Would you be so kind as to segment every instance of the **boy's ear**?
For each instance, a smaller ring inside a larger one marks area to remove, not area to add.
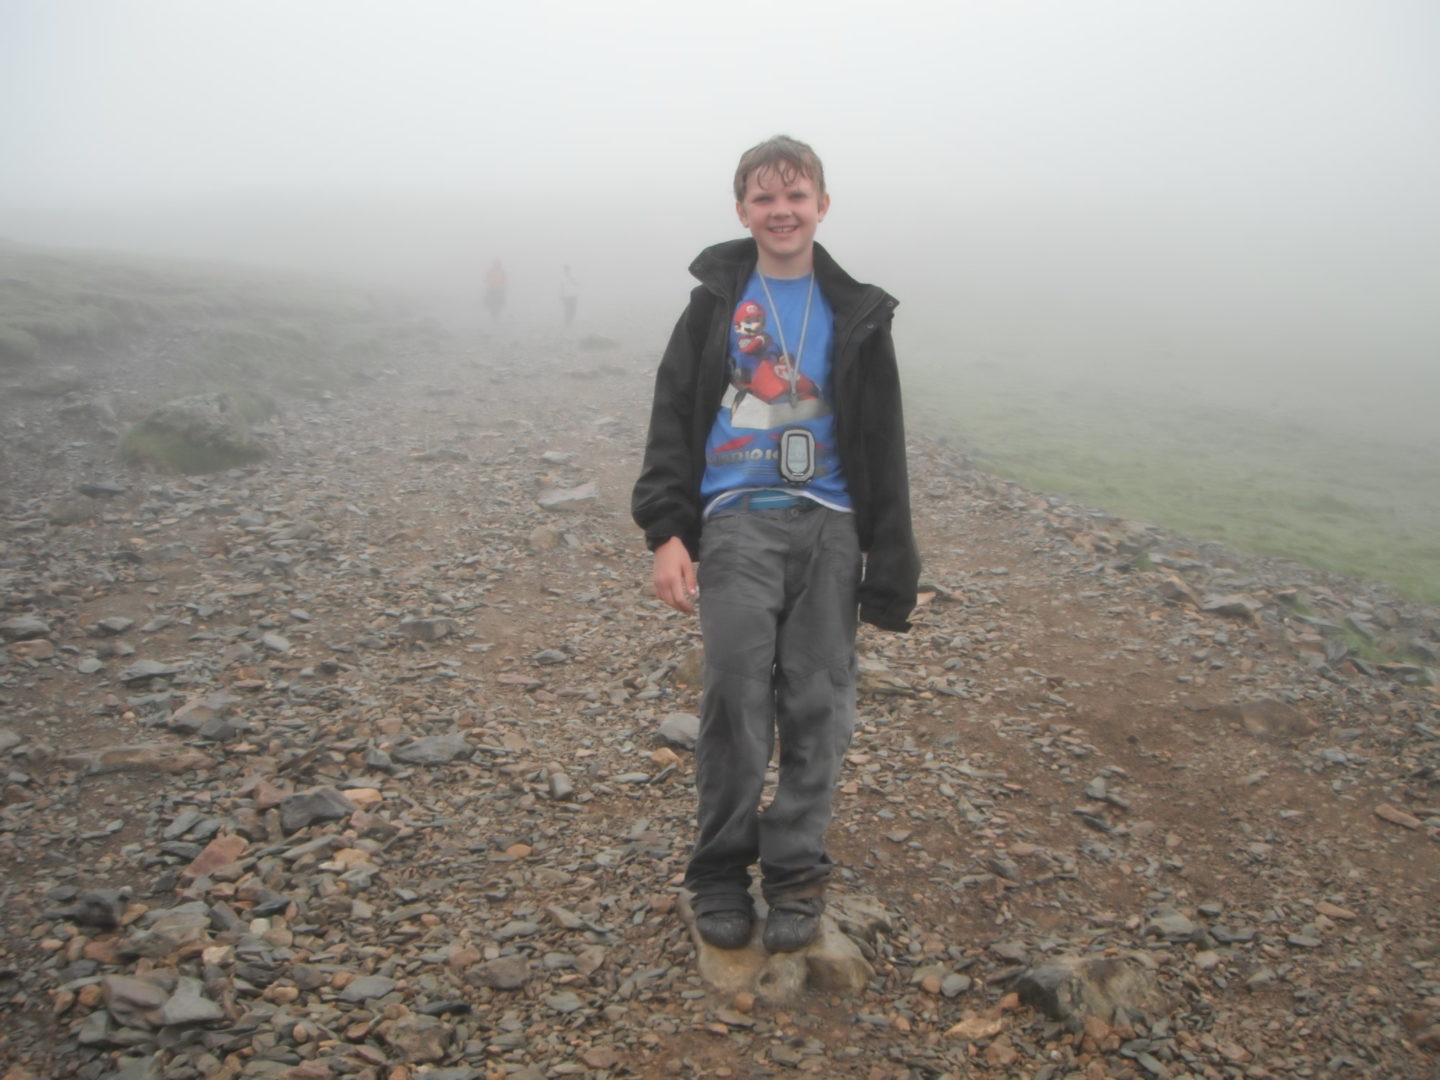
[[[740,222],[744,226],[748,228],[748,223],[743,202],[736,201],[736,212]]]
[[[821,197],[818,207],[817,221],[822,221],[828,211],[830,204],[830,196],[828,192]]]

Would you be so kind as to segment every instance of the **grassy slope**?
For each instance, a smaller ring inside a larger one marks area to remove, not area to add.
[[[0,244],[0,370],[120,353],[118,346],[151,335],[172,338],[175,353],[171,388],[175,394],[216,389],[297,390],[344,378],[383,358],[386,336],[396,331],[396,320],[380,313],[365,292],[310,280],[216,265],[44,250]]]
[[[911,412],[919,429],[954,439],[984,458],[990,467],[1035,489],[1069,495],[1084,503],[1241,549],[1286,557],[1340,573],[1385,582],[1414,600],[1440,604],[1440,460],[1433,446],[1401,436],[1367,436],[1289,406],[1278,408],[1239,388],[1230,400],[1201,402],[1156,378],[1100,383],[1074,378],[1049,378],[995,364],[941,365],[923,360],[907,370]]]

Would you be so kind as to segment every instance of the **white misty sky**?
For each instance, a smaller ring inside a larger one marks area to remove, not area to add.
[[[1429,0],[1056,0],[1052,2],[746,2],[696,6],[632,0],[511,4],[433,0],[0,0],[0,189],[7,201],[266,190],[454,192],[486,187],[534,191],[627,191],[633,185],[722,183],[739,149],[774,131],[786,130],[814,143],[843,183],[901,201],[942,192],[950,198],[1105,200],[1136,196],[1245,204],[1256,190],[1290,192],[1279,212],[1318,210],[1363,194],[1419,202],[1440,176],[1440,7]]]
[[[738,234],[727,190],[739,151],[780,131],[810,141],[823,156],[835,202],[820,239],[906,301],[908,318],[961,303],[975,335],[994,343],[1024,327],[1037,351],[1077,341],[1079,309],[1092,347],[1123,326],[1136,356],[1182,339],[1203,350],[1218,326],[1243,325],[1247,346],[1303,362],[1312,343],[1348,359],[1377,341],[1408,367],[1437,361],[1440,280],[1440,3],[1420,0],[918,0],[684,4],[669,0],[534,0],[0,0],[0,236],[119,247],[162,243],[277,258],[302,236],[338,264],[469,275],[502,250],[516,280],[553,276],[560,262],[576,261],[593,300],[615,279],[685,286],[684,267],[701,244]]]

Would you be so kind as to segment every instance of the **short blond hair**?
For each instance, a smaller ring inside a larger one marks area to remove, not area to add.
[[[825,183],[822,162],[808,144],[784,135],[776,135],[747,150],[741,157],[734,178],[734,189],[737,202],[744,202],[749,177],[755,172],[768,169],[776,172],[782,182],[788,184],[797,176],[803,176],[815,183],[817,199],[825,197]]]

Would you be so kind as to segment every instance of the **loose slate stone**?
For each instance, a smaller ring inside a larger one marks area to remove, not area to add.
[[[1145,926],[1142,932],[1144,936],[1154,936],[1173,941],[1186,941],[1195,940],[1204,933],[1188,918],[1182,914],[1173,911],[1158,914]]]
[[[329,787],[322,787],[290,796],[280,803],[281,829],[287,836],[314,823],[345,819],[355,812],[356,807],[338,791]]]
[[[1404,811],[1387,804],[1379,804],[1374,809],[1374,813],[1383,820],[1410,829],[1419,829],[1423,823],[1420,819]]]
[[[697,645],[688,650],[676,665],[673,671],[673,679],[678,685],[694,689],[703,688],[705,659],[703,646]]]
[[[96,1047],[112,1045],[110,1013],[103,1011],[94,1011],[84,1018],[76,1034],[76,1040],[82,1046]],[[28,1073],[20,1073],[22,1080],[33,1080],[34,1074]]]
[[[407,764],[422,765],[435,765],[446,764],[459,758],[468,757],[473,752],[471,746],[464,736],[456,734],[429,736],[422,737],[394,750],[392,754],[394,759]]]
[[[511,991],[521,989],[529,979],[529,965],[523,958],[516,955],[498,958],[480,965],[473,969],[466,978],[488,988]]]
[[[971,987],[973,981],[970,977],[960,974],[952,973],[945,976],[942,980],[940,989],[942,994],[947,998],[953,998],[966,991]]]
[[[197,698],[192,698],[173,713],[166,724],[170,729],[194,735],[213,722],[224,720],[231,712],[240,699],[226,693],[214,693]]]
[[[434,641],[458,632],[458,624],[453,618],[415,618],[402,620],[399,627],[401,633],[412,641],[421,642]]]
[[[113,974],[104,976],[101,980],[104,1004],[111,1016],[122,1026],[148,1028],[153,1026],[170,994],[164,985],[153,975],[149,977]]]
[[[365,975],[351,980],[340,993],[340,999],[348,1003],[358,1004],[372,999],[384,997],[395,989],[397,982],[392,978],[376,975]]]
[[[160,1021],[162,1026],[192,1024],[222,1019],[226,1016],[220,1005],[205,996],[202,983],[199,979],[181,976],[178,981],[174,992],[161,1008]]]
[[[78,767],[90,775],[118,772],[146,772],[178,773],[207,767],[213,764],[212,758],[195,748],[172,744],[152,744],[147,745],[115,747],[67,756],[63,760],[66,764]]]
[[[126,888],[118,890],[110,889],[91,890],[79,895],[73,904],[47,912],[47,917],[64,918],[80,926],[106,930],[118,928],[126,906],[131,896],[131,891]]]
[[[55,645],[48,640],[40,639],[33,639],[10,644],[9,649],[11,655],[24,661],[35,662],[53,659],[56,653]]]
[[[389,754],[378,748],[371,746],[366,748],[363,758],[366,769],[388,773],[396,772],[397,767]]]
[[[589,482],[572,488],[552,488],[542,493],[536,501],[545,510],[560,511],[576,509],[582,504],[596,500],[599,495],[598,486],[593,482]]]
[[[544,928],[539,924],[529,920],[513,920],[494,931],[494,937],[497,942],[504,942],[518,938],[532,936],[540,932]]]
[[[1179,604],[1184,603],[1197,608],[1201,607],[1201,600],[1190,585],[1177,576],[1170,576],[1161,581],[1158,587],[1158,591],[1163,598],[1172,603]]]
[[[1312,719],[1287,703],[1275,699],[1241,703],[1233,707],[1233,712],[1246,732],[1257,737],[1301,737],[1309,735],[1316,731],[1319,725]],[[1231,710],[1221,710],[1228,716]]]
[[[1257,933],[1256,929],[1252,927],[1245,927],[1233,928],[1222,926],[1216,926],[1209,932],[1215,941],[1221,944],[1245,944],[1254,940]]]
[[[7,641],[20,641],[48,637],[52,631],[50,625],[38,616],[25,615],[8,619],[0,623],[0,637]]]
[[[180,813],[161,833],[162,837],[167,840],[178,840],[203,820],[204,816],[199,810],[188,808]]]
[[[1254,621],[1264,605],[1254,597],[1242,594],[1206,596],[1200,609],[1208,613],[1217,614]]]
[[[119,676],[122,682],[129,684],[142,683],[157,677],[168,677],[179,673],[184,667],[148,660],[140,660],[123,670]]]
[[[880,661],[868,658],[861,658],[857,664],[857,692],[862,696],[876,696],[880,697],[895,696],[913,697],[916,692],[909,682]]]
[[[583,1008],[583,1003],[577,995],[570,991],[563,991],[547,996],[544,1000],[547,1005],[556,1012],[563,1014],[573,1013]]]
[[[566,800],[574,796],[575,791],[574,784],[564,772],[555,772],[550,775],[548,779],[549,792],[552,799],[557,800]]]
[[[248,847],[247,841],[242,836],[227,834],[216,837],[196,856],[183,872],[185,876],[193,878],[211,875],[223,866],[229,865],[241,857]]]
[[[944,1032],[945,1036],[975,1041],[990,1038],[1000,1033],[1004,1027],[1004,1021],[1002,1017],[985,1014],[973,1014],[963,1018]]]
[[[451,1039],[451,1030],[450,1026],[432,1017],[418,1014],[410,1014],[394,1021],[384,1032],[384,1038],[391,1048],[410,1063],[429,1063],[443,1060],[448,1051]]]
[[[670,713],[662,721],[656,733],[657,742],[682,749],[691,750],[695,748],[700,722],[698,716],[684,713]]]
[[[75,488],[79,493],[91,497],[114,497],[122,494],[127,490],[126,486],[110,481],[91,481],[81,483]]]
[[[146,1054],[110,1075],[108,1080],[165,1080],[165,1065],[158,1055]]]
[[[204,903],[196,901],[156,913],[149,920],[147,929],[133,936],[124,946],[124,951],[131,955],[158,959],[186,946],[207,941],[212,916]]]

